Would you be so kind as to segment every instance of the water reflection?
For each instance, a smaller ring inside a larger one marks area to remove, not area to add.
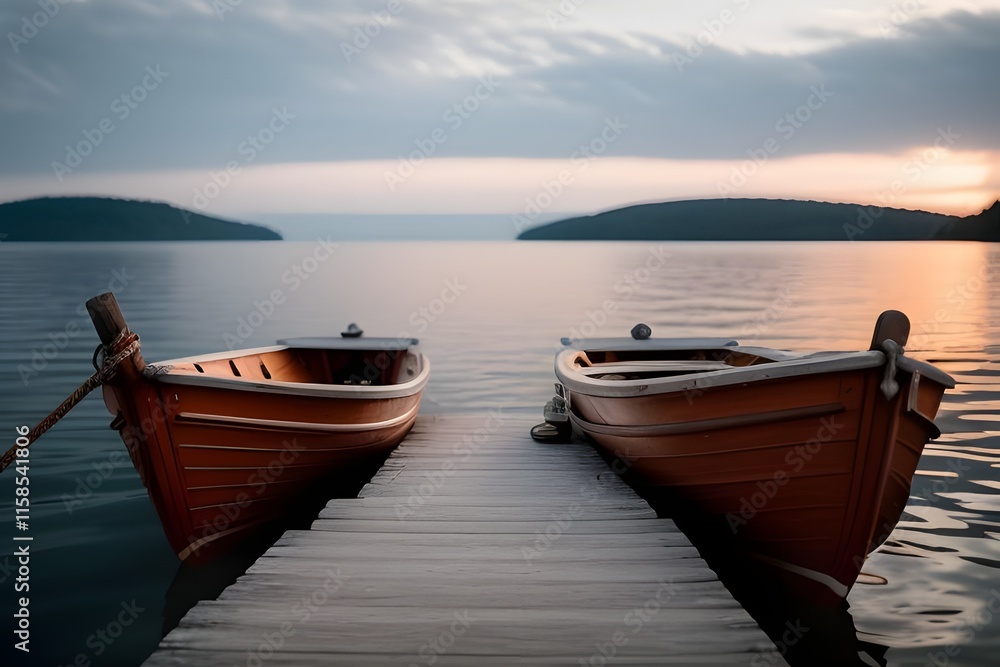
[[[0,245],[0,417],[5,428],[39,419],[88,375],[95,338],[77,310],[86,299],[106,289],[114,271],[126,271],[130,280],[118,296],[151,361],[228,348],[224,337],[276,288],[283,291],[285,303],[244,341],[249,347],[290,336],[334,335],[353,320],[372,333],[417,336],[435,367],[422,404],[425,412],[454,412],[505,407],[537,410],[551,395],[553,349],[559,338],[585,328],[599,336],[623,335],[638,321],[648,322],[658,336],[706,335],[805,351],[866,348],[876,314],[889,307],[904,310],[914,324],[908,352],[956,376],[962,384],[947,394],[937,421],[945,435],[926,449],[905,517],[887,543],[866,562],[865,570],[888,581],[884,586],[856,585],[850,597],[851,611],[821,624],[831,629],[830,646],[865,647],[874,664],[923,666],[950,642],[959,642],[964,664],[991,664],[1000,645],[1000,622],[992,622],[968,635],[998,584],[1000,435],[995,416],[1000,410],[1000,280],[1000,245],[964,243],[778,244],[756,243],[397,243],[344,245],[297,286],[283,277],[313,251],[313,243],[240,244]],[[129,465],[117,467],[68,514],[62,496],[75,496],[78,481],[122,449],[98,396],[89,398],[45,438],[33,455],[32,486],[37,502],[38,560],[39,661],[66,665],[83,650],[95,620],[110,619],[124,598],[157,611],[141,617],[127,638],[100,657],[87,653],[93,664],[136,664],[155,647],[162,627],[157,612],[176,572],[175,590],[185,591],[192,576],[180,572],[140,482]],[[71,321],[81,330],[26,386],[17,369]],[[442,309],[435,304],[448,280],[460,283],[460,296]],[[0,487],[0,514],[11,509],[10,487]],[[0,539],[9,541],[9,523],[2,524]]]
[[[166,593],[163,608],[163,636],[177,625],[190,608],[200,600],[215,599],[289,530],[308,530],[321,511],[331,499],[355,498],[382,466],[387,455],[381,455],[364,460],[356,461],[349,467],[320,479],[302,492],[295,506],[290,508],[286,517],[259,530],[235,547],[220,554],[210,552],[198,562],[180,564]]]
[[[841,667],[886,666],[889,647],[876,636],[859,634],[847,603],[835,608],[823,607],[809,602],[773,576],[769,570],[757,566],[753,560],[741,555],[739,545],[734,542],[732,532],[725,525],[695,514],[678,514],[675,510],[678,504],[668,501],[654,505],[659,515],[671,517],[692,540],[702,555],[733,595],[758,623],[775,644],[775,651],[792,667]],[[776,657],[770,664],[781,664]]]

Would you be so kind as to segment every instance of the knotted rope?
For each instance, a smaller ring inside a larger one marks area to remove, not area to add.
[[[0,460],[0,473],[15,460],[17,450],[31,445],[68,413],[92,391],[113,378],[119,365],[140,350],[139,336],[124,329],[108,346],[104,346],[105,352],[125,345],[123,349],[112,357],[106,357],[101,367],[67,398],[51,413],[30,431],[26,437],[29,442],[22,447],[17,445],[10,448]]]

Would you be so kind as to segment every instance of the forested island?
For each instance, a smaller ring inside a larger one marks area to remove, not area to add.
[[[229,240],[281,240],[282,236],[274,230],[261,226],[225,220],[178,208],[165,203],[97,197],[46,197],[0,204],[0,238],[3,242],[76,241],[206,241]]]
[[[724,241],[775,240],[832,241],[965,240],[982,241],[1000,241],[1000,200],[979,214],[964,217],[919,211],[850,204],[795,200],[743,199],[704,199],[635,205],[588,216],[575,217],[524,230],[517,238],[528,240],[701,240]]]

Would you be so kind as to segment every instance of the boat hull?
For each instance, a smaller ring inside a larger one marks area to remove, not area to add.
[[[901,391],[890,400],[881,392],[882,366],[714,386],[710,382],[695,391],[676,391],[633,396],[600,396],[575,389],[569,393],[573,424],[608,455],[621,461],[629,477],[652,501],[671,506],[671,512],[703,514],[724,525],[740,548],[778,570],[809,597],[822,602],[835,602],[847,596],[868,553],[885,539],[900,518],[923,444],[936,433],[932,422],[945,387],[932,381],[913,382],[910,375],[900,374]]]
[[[138,392],[123,385],[106,387],[105,396],[110,412],[126,416],[117,426],[158,513],[171,546],[182,560],[216,553],[283,516],[316,482],[386,456],[403,438],[415,422],[421,393],[391,399],[335,398],[278,395],[152,382]]]
[[[211,560],[254,535],[264,537],[291,518],[291,510],[303,503],[352,493],[404,437],[414,423],[431,368],[427,359],[414,349],[418,341],[408,338],[361,338],[361,330],[354,324],[339,338],[290,339],[273,346],[217,353],[147,364],[113,294],[107,292],[87,301],[87,308],[102,344],[95,355],[104,354],[104,400],[134,465],[153,502],[171,546],[183,561]]]

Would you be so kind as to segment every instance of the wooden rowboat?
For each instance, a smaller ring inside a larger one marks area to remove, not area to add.
[[[413,426],[430,369],[427,359],[412,348],[416,340],[358,338],[359,330],[344,333],[352,337],[286,340],[275,346],[220,353],[146,364],[112,294],[104,294],[89,301],[87,307],[109,358],[134,344],[136,350],[103,387],[105,403],[114,418],[111,426],[119,432],[158,513],[171,546],[182,560],[219,552],[284,516],[310,486],[363,461],[388,454]]]
[[[546,408],[546,422],[532,433],[540,439],[564,436],[571,425],[619,463],[647,497],[670,513],[705,517],[732,533],[735,543],[813,601],[835,604],[847,596],[867,555],[884,541],[901,516],[924,443],[940,434],[933,422],[945,389],[955,386],[952,378],[934,367],[903,355],[910,324],[904,314],[888,310],[879,319],[870,349],[863,352],[799,354],[758,347],[746,347],[725,339],[649,339],[648,327],[637,326],[631,339],[606,339],[568,345],[556,355],[557,396]]]

